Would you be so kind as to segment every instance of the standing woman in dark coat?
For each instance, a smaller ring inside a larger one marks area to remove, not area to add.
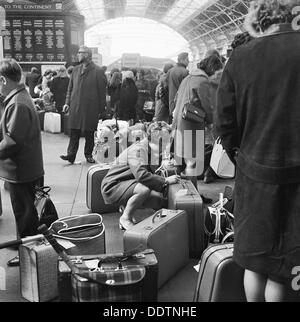
[[[211,101],[211,96],[209,78],[211,76],[218,70],[222,68],[222,64],[218,56],[214,55],[211,55],[200,62],[197,69],[193,71],[184,79],[180,85],[175,102],[175,107],[173,115],[173,122],[172,126],[176,130],[174,147],[176,156],[185,160],[186,168],[184,174],[190,177],[194,177],[195,182],[196,177],[202,174],[204,167],[204,123],[207,125],[213,123],[213,111]],[[198,102],[198,106],[203,108],[204,122],[194,122],[183,119],[182,117],[185,104],[194,100]],[[201,151],[200,142],[203,142],[203,153],[199,152]]]
[[[134,79],[134,75],[132,71],[125,71],[121,74],[123,75],[123,79],[120,94],[120,101],[119,105],[117,109],[117,115],[118,119],[128,121],[137,119],[136,118],[136,109],[135,109],[137,101],[138,95],[138,90],[135,84]]]
[[[110,110],[111,108],[115,114],[115,110],[116,111],[120,101],[120,96],[122,81],[122,76],[121,72],[117,69],[114,69],[111,74],[111,78],[108,84],[108,94],[110,97]]]
[[[169,63],[168,63],[164,66],[163,71],[163,73],[160,78],[158,84],[156,88],[155,99],[155,113],[154,120],[157,121],[163,121],[168,122],[169,120],[169,97],[167,79],[167,74],[170,69],[173,68],[173,64]]]
[[[284,284],[293,280],[292,269],[300,264],[300,140],[299,132],[300,124],[300,71],[300,33],[292,28],[292,21],[298,13],[292,14],[292,7],[300,5],[300,0],[285,1],[281,0],[259,0],[252,3],[245,25],[249,32],[256,38],[234,50],[224,70],[218,92],[218,117],[217,128],[224,146],[231,158],[237,162],[237,168],[235,188],[235,236],[234,259],[245,271],[244,284],[248,301],[282,301],[284,297]]]

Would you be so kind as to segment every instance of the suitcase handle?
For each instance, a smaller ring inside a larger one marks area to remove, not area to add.
[[[163,214],[163,209],[162,209],[158,211],[154,214],[154,215],[152,219],[152,223],[154,224],[156,219],[158,218],[161,219],[167,217],[167,215]]]

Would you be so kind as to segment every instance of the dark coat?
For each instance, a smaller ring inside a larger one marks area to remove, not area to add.
[[[136,107],[138,96],[138,90],[133,79],[128,78],[123,81],[121,88],[120,95],[120,102],[118,107],[117,108],[117,114],[119,119],[121,120],[125,120],[127,121],[131,119],[136,119]]]
[[[154,119],[157,121],[164,121],[168,123],[169,121],[169,100],[168,93],[167,78],[167,74],[163,74],[160,79],[158,84],[156,88],[155,101],[155,114]]]
[[[52,81],[50,87],[51,92],[53,93],[53,97],[57,111],[61,112],[66,100],[66,98],[69,82],[69,77],[65,76],[67,77],[55,77]]]
[[[66,104],[70,106],[70,129],[79,129],[83,131],[96,131],[99,118],[103,116],[105,112],[106,98],[106,91],[107,79],[102,69],[98,66],[91,62],[83,72],[83,65],[79,65],[74,68],[71,76],[66,99]]]
[[[299,134],[300,122],[300,75],[299,71],[300,61],[300,32],[290,32],[261,37],[253,40],[247,44],[239,47],[234,50],[224,70],[218,93],[218,114],[217,129],[222,139],[223,146],[232,154],[232,150],[236,147],[240,149],[238,162],[243,172],[248,174],[251,178],[262,182],[278,184],[300,182],[300,138]]]
[[[300,75],[299,71],[300,61],[300,32],[290,31],[284,33],[280,32],[255,39],[246,44],[234,49],[224,70],[218,91],[217,114],[217,129],[224,146],[233,159],[235,147],[238,151],[235,190],[234,225],[235,237],[234,260],[244,268],[268,276],[273,280],[280,282],[291,278],[292,268],[299,264],[300,252],[300,237],[299,233],[300,221],[299,211],[300,207],[300,138],[299,134],[300,122]]]
[[[32,98],[38,98],[38,94],[36,94],[34,93],[34,89],[42,80],[42,76],[39,74],[34,72],[32,73],[28,73],[26,76],[25,82],[26,86],[28,86],[30,94]]]
[[[162,192],[165,183],[165,179],[159,175],[153,174],[152,169],[148,164],[150,159],[149,154],[148,141],[145,139],[140,142],[134,144],[124,151],[120,155],[103,180],[101,189],[105,202],[110,203],[117,203],[125,192],[135,183],[140,183],[155,191]]]
[[[20,85],[17,89],[13,90],[7,97],[5,101],[6,106],[1,120],[0,131],[0,179],[14,183],[22,183],[35,181],[44,175],[42,151],[41,134],[39,119],[32,100],[25,88],[24,85]]]
[[[180,64],[178,64],[167,72],[167,79],[169,95],[169,112],[171,116],[175,107],[175,103],[174,100],[180,85],[183,80],[186,76],[188,76],[189,72],[184,65]]]

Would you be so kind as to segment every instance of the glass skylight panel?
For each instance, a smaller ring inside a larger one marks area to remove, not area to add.
[[[204,5],[208,3],[210,0],[178,0],[175,5],[171,8],[163,19],[163,22],[169,25],[174,27],[178,26],[191,16],[201,9]]]
[[[151,1],[152,0],[127,0],[127,5],[125,11],[125,16],[131,16],[129,15],[138,16],[144,17],[145,16],[145,12]]]
[[[87,25],[92,25],[98,22],[105,20],[104,1],[102,0],[75,0],[75,4],[82,15],[85,16]]]

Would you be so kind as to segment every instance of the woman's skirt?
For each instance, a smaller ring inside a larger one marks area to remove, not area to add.
[[[279,185],[269,184],[254,181],[237,169],[235,188],[235,206],[234,210],[235,220],[235,237],[234,258],[237,263],[244,268],[267,276],[274,281],[281,282],[291,281],[294,277],[292,272],[295,267],[300,265],[300,184]]]

